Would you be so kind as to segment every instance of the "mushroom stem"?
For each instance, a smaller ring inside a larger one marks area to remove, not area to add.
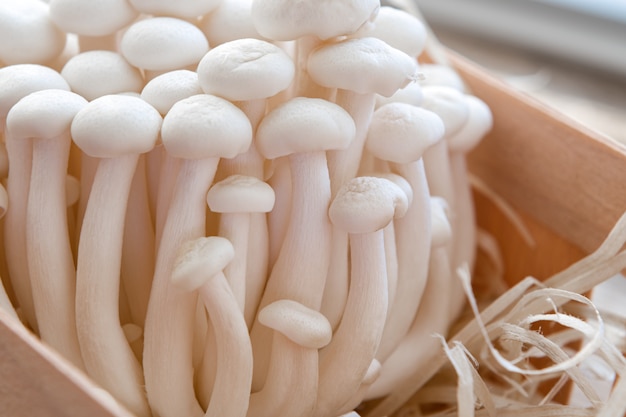
[[[113,158],[103,158],[99,163],[86,211],[80,238],[77,268],[76,307],[76,320],[79,340],[88,373],[93,378],[137,415],[147,416],[151,415],[143,389],[143,376],[141,368],[126,338],[120,323],[119,312],[120,272],[122,253],[121,243],[123,239],[126,211],[132,179],[137,166],[138,154],[132,154]]]
[[[3,273],[0,273],[0,309],[4,310],[8,314],[19,322],[19,317],[8,295],[2,280]],[[0,182],[0,219],[2,219],[6,212],[8,205],[8,198],[6,190]],[[4,223],[0,222],[0,231],[2,231],[3,224]]]
[[[18,304],[27,324],[38,334],[38,329],[28,268],[26,241],[26,212],[28,200],[32,162],[32,142],[28,140],[13,139],[7,131],[6,138],[6,147],[11,167],[7,180],[6,187],[9,200],[12,204],[8,208],[4,218],[4,245],[10,281],[13,288]]]
[[[217,169],[218,157],[200,160],[183,160],[174,189],[158,252],[144,335],[144,365],[148,398],[155,413],[163,417],[194,416],[198,417],[204,414],[194,394],[192,359],[195,309],[198,294],[185,292],[172,288],[170,278],[176,251],[184,242],[204,236],[206,219],[206,193],[210,187]]]
[[[164,150],[163,150],[157,198],[155,224],[155,254],[158,253],[165,223],[168,215],[170,204],[181,165],[181,159],[174,157]]]
[[[61,353],[81,370],[83,365],[76,332],[75,299],[75,268],[68,233],[65,188],[70,145],[69,137],[66,132],[62,137],[46,139],[35,139],[33,146],[33,160],[26,215],[26,238],[28,262],[33,299],[41,338]]]

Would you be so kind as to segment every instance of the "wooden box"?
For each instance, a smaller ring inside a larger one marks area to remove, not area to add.
[[[510,283],[529,275],[544,278],[577,260],[597,247],[618,218],[626,209],[626,148],[585,128],[521,94],[515,92],[476,66],[452,54],[450,60],[464,78],[471,92],[484,100],[492,109],[495,122],[493,130],[469,157],[470,171],[509,204],[521,218],[536,243],[530,246],[505,216],[488,199],[476,194],[478,224],[497,238],[505,263],[505,276]],[[111,417],[131,416],[120,408],[110,396],[22,328],[12,323],[8,317],[0,312],[0,416]]]

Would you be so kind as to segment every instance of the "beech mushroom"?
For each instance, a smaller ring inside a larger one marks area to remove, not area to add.
[[[223,0],[215,9],[202,17],[198,25],[207,38],[210,44],[214,47],[233,40],[249,38],[260,39],[264,39],[253,25],[251,11],[253,0]]]
[[[191,23],[171,17],[156,17],[134,22],[124,33],[120,42],[120,52],[134,66],[145,70],[147,79],[153,78],[160,73],[189,67],[197,64],[209,48],[209,44],[201,31]]]
[[[372,384],[367,393],[366,399],[379,398],[391,393],[411,375],[418,371],[422,366],[430,361],[438,352],[437,348],[440,342],[433,334],[445,334],[449,325],[451,316],[449,312],[452,301],[450,290],[450,280],[451,272],[448,252],[446,247],[452,238],[452,229],[446,213],[447,205],[445,201],[438,197],[432,197],[431,202],[432,225],[431,254],[429,261],[429,273],[426,287],[415,318],[408,332],[391,354],[383,362],[379,378]]]
[[[366,145],[369,152],[377,158],[389,162],[392,171],[404,177],[411,186],[413,193],[412,203],[406,216],[396,221],[395,228],[398,253],[398,279],[396,295],[389,312],[382,343],[376,358],[382,363],[408,330],[417,310],[426,283],[430,242],[430,193],[421,156],[444,136],[444,125],[437,115],[424,109],[403,103],[391,103],[380,107],[375,111],[369,130]]]
[[[256,139],[260,153],[270,159],[288,155],[291,170],[292,190],[292,208],[283,245],[269,277],[261,302],[260,309],[278,299],[288,298],[316,310],[320,308],[330,259],[331,227],[327,212],[331,197],[330,182],[325,152],[330,149],[345,149],[354,138],[355,128],[353,120],[341,107],[321,99],[299,97],[287,101],[266,115],[258,127]],[[268,354],[268,346],[260,341],[268,339],[259,326],[253,325],[251,333],[255,355],[255,388],[259,378],[263,378],[264,373],[256,371],[258,366],[262,369]]]
[[[0,68],[0,131],[5,132],[5,142],[9,163],[11,167],[7,180],[6,188],[11,205],[4,217],[4,244],[10,280],[18,303],[27,323],[37,332],[37,322],[32,297],[26,252],[26,213],[32,161],[32,145],[31,141],[15,139],[5,131],[7,113],[21,98],[33,92],[46,89],[55,89],[70,90],[69,86],[59,73],[45,66],[32,64],[21,64]]]
[[[28,268],[40,337],[60,352],[80,369],[83,365],[76,335],[74,304],[75,294],[75,270],[67,224],[66,177],[71,141],[69,134],[70,125],[76,113],[86,105],[88,101],[76,94],[65,90],[49,89],[29,94],[16,103],[7,114],[7,131],[13,140],[32,141],[32,167],[26,211],[26,241]]]
[[[321,313],[293,300],[287,299],[279,299],[262,308],[258,315],[259,322],[273,331],[271,360],[263,389],[251,395],[248,417],[263,417],[282,416],[299,417],[310,416],[315,407],[318,378],[318,351],[330,342],[332,335],[330,324]]]
[[[252,376],[252,350],[246,324],[238,303],[222,270],[234,259],[235,250],[229,240],[222,237],[206,237],[187,242],[181,247],[172,272],[172,280],[175,285],[186,291],[198,290],[208,313],[215,335],[217,359],[217,369],[215,377],[215,384],[205,417],[245,417],[247,412]]]
[[[90,375],[137,415],[151,415],[143,388],[143,376],[140,365],[134,355],[125,337],[120,323],[118,304],[120,288],[120,274],[125,217],[130,188],[140,154],[150,151],[155,146],[162,120],[158,112],[146,102],[136,97],[117,95],[109,95],[95,99],[75,116],[71,129],[74,141],[85,154],[100,159],[89,198],[81,231],[78,252],[76,291],[76,304],[78,336],[87,371]],[[112,368],[111,363],[118,364]]]
[[[144,336],[144,365],[148,397],[153,410],[162,417],[183,415],[198,416],[203,414],[193,391],[192,346],[196,295],[173,289],[170,278],[176,250],[185,242],[204,236],[206,221],[206,194],[214,178],[220,158],[232,158],[248,149],[252,138],[251,126],[245,114],[229,102],[218,97],[200,94],[182,100],[174,104],[163,120],[161,134],[165,150],[174,157],[183,159],[174,189],[158,252]]]
[[[0,6],[0,39],[4,40],[0,45],[0,60],[7,65],[18,64],[46,64],[62,53],[66,43],[66,34],[53,23],[50,17],[49,6],[43,2],[36,0],[4,0]]]
[[[329,216],[334,226],[349,233],[351,264],[349,292],[341,322],[328,346],[320,352],[320,377],[317,398],[315,416],[324,417],[340,411],[340,407],[354,396],[360,387],[375,356],[382,336],[387,314],[388,300],[383,228],[395,217],[400,217],[406,213],[408,202],[406,194],[391,181],[376,177],[357,177],[347,182],[339,191],[330,205]]]

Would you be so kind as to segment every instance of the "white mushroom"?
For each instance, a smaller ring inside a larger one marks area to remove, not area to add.
[[[214,388],[205,415],[207,417],[245,417],[248,407],[252,376],[252,350],[245,320],[229,284],[222,271],[233,259],[235,251],[229,240],[221,237],[206,237],[187,242],[181,247],[172,272],[172,280],[175,285],[186,291],[198,290],[209,316],[215,336],[216,344],[217,366]]]
[[[15,140],[9,135],[5,131],[6,117],[12,106],[25,96],[33,92],[46,89],[61,89],[69,91],[70,87],[58,72],[42,65],[26,64],[21,64],[0,68],[0,130],[6,134],[5,142],[9,163],[11,167],[7,180],[6,188],[11,205],[4,218],[4,243],[10,280],[20,307],[28,324],[36,331],[38,327],[32,298],[26,253],[26,213],[32,161],[32,142],[22,140]]]
[[[251,395],[248,417],[266,417],[281,416],[300,417],[311,416],[315,406],[318,381],[318,350],[330,343],[332,332],[329,323],[321,313],[293,300],[279,299],[262,308],[258,315],[259,322],[273,331],[272,350],[267,378],[263,389]]]
[[[198,25],[208,39],[210,45],[214,47],[233,40],[250,38],[259,39],[263,39],[254,26],[252,20],[251,11],[253,0],[226,0],[221,2],[214,10],[203,16]]]
[[[148,416],[150,412],[143,388],[143,372],[126,339],[120,323],[118,304],[120,289],[120,274],[125,217],[131,185],[140,154],[150,151],[155,146],[162,120],[158,112],[147,103],[136,97],[117,95],[109,95],[95,99],[76,115],[71,128],[73,140],[86,154],[100,159],[86,210],[78,248],[76,303],[78,336],[87,371],[91,376],[136,414]]]
[[[173,290],[170,278],[176,251],[184,242],[204,236],[206,223],[206,194],[213,180],[220,158],[232,158],[248,149],[251,143],[252,133],[250,124],[244,113],[227,101],[214,96],[202,94],[192,96],[174,104],[163,120],[161,135],[166,151],[174,157],[183,159],[174,189],[158,252],[144,336],[144,367],[149,401],[154,411],[163,417],[184,415],[199,416],[204,414],[194,394],[193,385],[192,352],[196,295]]]
[[[382,336],[387,314],[388,300],[383,228],[390,223],[394,216],[400,217],[406,213],[408,202],[406,194],[391,181],[376,177],[357,177],[346,183],[338,192],[329,208],[329,216],[334,226],[349,233],[351,263],[350,280],[350,287],[343,317],[329,345],[320,352],[320,376],[315,415],[321,417],[336,414],[345,403],[356,395],[374,359]]]

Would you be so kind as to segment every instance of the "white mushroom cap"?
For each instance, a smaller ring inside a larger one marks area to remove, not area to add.
[[[213,185],[209,190],[207,194],[207,202],[211,211],[218,213],[266,213],[272,210],[275,202],[275,195],[274,191],[270,185],[255,177],[242,175],[232,175]]]
[[[50,61],[62,53],[66,43],[66,35],[50,18],[48,5],[38,0],[4,0],[0,5],[0,60],[9,65],[23,63],[36,63],[41,64]]]
[[[412,203],[413,199],[413,190],[409,182],[403,177],[397,174],[389,172],[390,173],[384,173],[376,175],[376,176],[387,179],[395,184],[405,193],[409,207]],[[399,217],[397,212],[396,217],[397,218]]]
[[[147,152],[154,148],[158,138],[162,119],[159,113],[149,104],[137,97],[122,95],[107,95],[96,99],[88,103],[75,117],[71,126],[71,133],[74,141],[79,148],[88,155],[97,158],[112,158],[124,155]]]
[[[404,52],[408,55],[415,58],[420,55],[426,43],[427,33],[426,28],[422,22],[414,16],[407,12],[393,7],[381,7],[372,25],[367,26],[358,34],[364,36],[371,36],[382,40],[391,46]]]
[[[302,347],[313,349],[319,349],[325,346],[330,342],[332,335],[332,327],[324,315],[293,300],[281,299],[270,304],[261,309],[258,314],[258,319],[260,323],[274,330],[279,332],[292,341]]]
[[[356,130],[354,122],[350,115],[341,107],[325,100],[312,98],[296,97],[282,104],[266,115],[261,121],[257,129],[256,144],[259,152],[267,158],[272,159],[298,152],[309,152],[336,149],[346,149],[354,138]]]
[[[263,39],[253,24],[251,13],[253,0],[229,0],[222,1],[218,7],[210,13],[203,16],[198,25],[208,39],[210,45],[215,46],[219,45],[223,43],[238,39],[250,38]]]
[[[431,239],[431,247],[441,247],[448,244],[452,238],[452,229],[449,220],[449,207],[447,201],[440,197],[433,196],[430,200],[431,214],[431,228],[432,232]]]
[[[298,1],[288,0],[254,0],[252,7],[252,18],[255,26],[260,34],[270,39],[282,41],[293,40],[306,36],[314,36],[323,40],[356,32],[361,26],[374,18],[380,7],[380,0],[302,0]]]
[[[384,160],[402,164],[418,160],[429,147],[441,140],[445,132],[444,125],[440,117],[436,114],[422,108],[403,103],[389,103],[377,109],[373,114],[366,140],[365,148],[378,158]]]
[[[398,90],[392,95],[390,97],[386,97],[379,95],[376,96],[376,107],[380,107],[386,104],[394,102],[399,102],[409,104],[420,107],[423,99],[422,89],[420,84],[413,82],[402,88]]]
[[[469,115],[467,121],[458,132],[447,139],[449,150],[453,152],[468,152],[476,146],[480,141],[491,129],[493,125],[493,117],[490,109],[486,103],[477,97],[470,95],[466,95],[466,99],[469,109]]]
[[[73,91],[81,95],[90,101],[104,95],[128,92],[140,92],[144,84],[141,72],[126,61],[123,56],[116,52],[103,50],[96,50],[81,53],[69,59],[61,71],[61,75],[66,79]]]
[[[289,56],[279,47],[268,42],[256,39],[238,39],[218,46],[210,50],[202,59],[198,65],[197,71],[200,84],[205,93],[218,95],[229,100],[238,101],[266,98],[271,97],[290,86],[295,73],[295,65]]]
[[[123,56],[133,65],[139,68],[156,71],[164,71],[178,69],[197,64],[209,48],[208,42],[202,32],[194,25],[183,20],[169,17],[155,17],[136,22],[129,27],[122,37],[120,44],[120,50]]]
[[[12,106],[23,97],[33,92],[46,89],[55,89],[70,90],[69,85],[59,73],[51,68],[35,64],[19,64],[0,68],[0,120],[5,118]]]
[[[87,100],[77,94],[64,90],[52,89],[34,92],[24,97],[14,105],[7,115],[7,131],[15,138],[21,139],[36,138],[47,139],[57,137],[68,130],[76,114],[87,104]]]
[[[199,288],[219,273],[231,262],[234,257],[234,249],[230,241],[226,238],[214,236],[200,238],[184,243],[179,250],[172,273],[172,282],[179,288],[186,291],[192,291]]]
[[[446,65],[436,64],[422,64],[420,67],[420,71],[423,76],[422,78],[418,80],[419,84],[423,86],[431,85],[440,86],[447,86],[455,89],[459,91],[464,91],[464,85],[463,81],[457,72],[452,68]]]
[[[227,100],[214,96],[205,94],[201,94],[186,98],[174,104],[170,110],[164,118],[161,133],[163,144],[171,156],[187,159],[200,159],[216,157],[223,158],[232,158],[248,149],[252,140],[252,130],[249,120],[243,112]]]
[[[446,137],[450,137],[458,132],[466,122],[469,116],[469,107],[465,99],[465,94],[451,87],[443,86],[426,86],[422,87],[423,97],[422,107],[435,113],[441,118],[444,124]]]
[[[54,22],[62,29],[66,32],[89,36],[102,36],[112,34],[129,24],[140,14],[129,4],[127,0],[87,1],[81,0],[50,0],[50,15]]]
[[[141,98],[148,102],[154,107],[164,116],[175,103],[185,98],[202,93],[197,74],[196,72],[187,70],[175,70],[160,75],[152,79],[145,85],[141,93]]]
[[[178,0],[174,1],[170,0],[129,0],[130,4],[137,10],[145,14],[160,16],[169,16],[186,19],[191,18],[195,18],[207,14],[217,7],[223,0]]]
[[[400,217],[408,210],[408,201],[407,196],[401,188],[387,179],[378,177],[356,177],[344,184],[339,190],[329,208],[329,217],[334,226],[351,234],[370,233],[382,229],[396,216]]]
[[[324,87],[345,89],[359,93],[377,93],[384,96],[390,96],[414,80],[417,69],[417,61],[404,53],[375,38],[367,37],[368,38],[349,39],[332,44],[324,45],[313,51],[309,56],[307,64],[307,69],[311,77],[315,82]]]

